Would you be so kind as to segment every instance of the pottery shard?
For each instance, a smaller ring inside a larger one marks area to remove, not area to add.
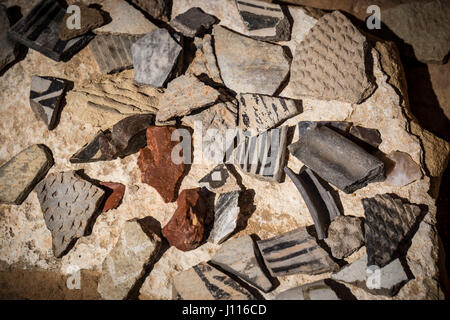
[[[192,38],[196,36],[200,35],[209,29],[216,21],[215,17],[205,13],[200,8],[196,7],[195,8],[191,8],[185,12],[177,16],[170,22],[171,26],[179,32],[188,37]]]
[[[238,205],[239,201],[239,191],[234,191],[229,193],[219,194],[215,202],[214,213],[214,223],[209,235],[208,242],[219,244],[226,240],[235,230],[237,226],[240,210]]]
[[[145,268],[154,263],[157,258],[160,251],[162,242],[160,238],[151,217],[141,219],[137,219],[126,221],[118,241],[103,262],[102,267],[102,273],[99,279],[98,286],[98,291],[103,299],[114,300],[119,300],[127,298],[131,290],[135,284],[145,273]]]
[[[255,129],[259,131],[264,131],[270,129],[279,125],[286,120],[299,114],[302,110],[301,101],[298,101],[290,99],[268,96],[259,94],[240,94],[237,98],[239,102],[239,126],[243,129]]]
[[[209,173],[198,182],[201,187],[206,187],[208,190],[218,194],[226,193],[236,191],[240,191],[241,189],[237,182],[235,176],[230,172],[225,164],[221,164],[217,166]]]
[[[100,182],[99,184],[107,189],[106,198],[105,196],[106,199],[103,205],[102,212],[106,212],[117,208],[122,200],[125,193],[126,188],[124,184],[119,183],[109,182]]]
[[[336,285],[329,279],[324,279],[326,280],[321,280],[298,287],[293,288],[280,293],[276,296],[275,300],[341,300],[337,291]]]
[[[8,35],[8,31],[10,24],[7,13],[5,5],[0,5],[0,71],[7,65],[15,60],[15,42],[9,39]]]
[[[373,198],[366,198],[362,199],[362,203],[365,213],[365,241],[367,250],[368,262],[368,266],[377,265],[375,266],[383,267],[393,259],[394,255],[398,253],[399,245],[407,238],[413,237],[410,233],[422,213],[422,209],[417,205],[408,203],[407,201],[390,194],[384,194],[382,195],[377,195]]]
[[[26,198],[36,185],[47,173],[54,163],[51,152],[45,145],[33,145],[22,151],[0,167],[0,203],[20,205]]]
[[[131,51],[132,51],[135,79],[138,83],[151,85],[155,87],[162,87],[168,79],[177,63],[178,58],[182,50],[182,48],[178,42],[174,39],[166,29],[155,29],[140,39],[132,45]]]
[[[205,75],[215,82],[218,83],[223,83],[220,75],[220,71],[218,67],[217,62],[212,43],[212,39],[211,35],[207,34],[202,38],[195,38],[194,43],[196,47],[195,57],[189,66],[187,72],[196,75],[196,76]]]
[[[384,180],[384,166],[383,162],[376,158],[354,143],[340,134],[325,126],[321,126],[317,124],[314,124],[307,128],[300,137],[299,141],[288,146],[290,153],[300,160],[322,178],[346,193],[352,193],[357,190],[366,186],[370,183]]]
[[[105,192],[100,188],[85,180],[74,171],[68,171],[69,172],[51,173],[37,185],[36,190],[37,194],[47,227],[52,234],[53,251],[55,256],[59,258],[64,255],[71,245],[73,241],[85,235],[86,230],[91,222],[92,218],[97,212],[102,202]]]
[[[231,273],[263,291],[268,292],[272,289],[273,285],[270,279],[267,277],[261,264],[260,265],[261,258],[260,254],[253,240],[250,236],[246,235],[241,237],[230,240],[224,243],[211,261],[211,263],[217,265],[226,271]]]
[[[188,251],[193,250],[199,247],[203,241],[205,229],[205,222],[207,218],[207,204],[200,188],[195,189],[182,190],[177,201],[177,208],[168,224],[162,229],[162,234],[169,242],[171,246],[173,246],[182,251]]]
[[[210,106],[216,103],[220,95],[220,92],[213,88],[204,84],[193,75],[189,74],[185,74],[175,79],[169,83],[167,89],[164,93],[160,103],[160,108],[156,115],[156,121],[165,121],[190,114],[194,110]]]
[[[358,217],[348,216],[337,216],[331,223],[328,229],[328,236],[325,241],[331,250],[333,257],[340,259],[346,258],[363,246],[364,242],[363,223],[363,219]]]
[[[173,0],[131,0],[131,2],[146,12],[151,16],[156,19],[167,21],[170,16],[171,6]]]
[[[174,276],[172,294],[174,300],[255,300],[255,298],[247,289],[243,287],[237,282],[225,274],[205,263],[201,263]]]
[[[258,0],[235,0],[238,9],[249,35],[255,38],[268,41],[286,41],[290,40],[291,26],[289,20],[284,14],[281,6],[277,4],[265,3]]]
[[[257,241],[257,245],[268,268],[272,276],[276,277],[300,273],[314,275],[338,270],[338,266],[330,257],[326,251],[319,246],[315,238],[308,233],[305,227],[298,229],[285,233],[270,239]]]
[[[257,93],[269,95],[273,95],[277,90],[288,75],[290,68],[290,61],[285,55],[282,47],[278,45],[252,39],[238,34],[219,26],[214,27],[215,50],[218,63],[222,78],[227,87],[238,93]]]
[[[398,187],[402,187],[422,178],[422,172],[420,166],[413,160],[409,154],[399,151],[394,151],[387,155],[388,160],[386,164],[386,178],[385,183],[392,186]]]
[[[105,23],[105,19],[100,11],[94,8],[91,8],[79,2],[75,2],[73,5],[77,6],[80,10],[80,28],[68,28],[68,21],[70,26],[71,19],[69,18],[73,17],[73,12],[65,14],[60,26],[59,31],[59,36],[61,40],[69,40],[79,36],[83,35],[92,30],[101,26]]]
[[[65,80],[52,77],[47,77],[33,76],[32,79],[30,91],[30,105],[33,111],[47,126],[49,130],[54,129],[56,125],[58,116],[60,110],[62,98],[67,86]]]
[[[291,82],[285,90],[290,90],[294,93],[294,97],[309,97],[324,100],[336,100],[351,103],[360,103],[371,95],[374,91],[376,86],[368,73],[366,57],[370,53],[368,44],[366,39],[350,21],[341,12],[336,11],[323,16],[311,30],[302,42],[297,46],[292,64],[291,75]]]
[[[376,129],[369,128],[365,128],[360,126],[352,126],[350,129],[349,134],[354,137],[366,143],[375,148],[379,148],[378,147],[382,142],[381,136],[380,132]]]

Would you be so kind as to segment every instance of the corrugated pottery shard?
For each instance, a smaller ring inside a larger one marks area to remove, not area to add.
[[[55,128],[60,108],[63,95],[67,87],[65,80],[52,77],[33,76],[32,79],[30,91],[30,105],[33,111],[47,126],[50,131]]]
[[[243,135],[242,139],[235,151],[235,165],[239,167],[244,173],[254,176],[259,179],[269,181],[280,182],[283,174],[283,166],[285,159],[288,126],[282,126],[284,127],[274,129],[260,133],[256,136]]]
[[[365,213],[365,237],[368,259],[368,266],[377,265],[375,266],[383,267],[393,259],[394,255],[398,252],[399,246],[405,239],[410,237],[409,234],[419,218],[423,210],[417,205],[411,204],[395,195],[387,194],[382,195],[377,195],[372,198],[366,198],[362,199],[362,203]]]
[[[313,275],[336,271],[338,266],[330,257],[326,251],[319,246],[315,238],[308,233],[305,227],[304,227],[280,235],[270,239],[257,241],[258,246],[266,265],[270,271],[271,275],[275,277],[295,274],[299,273]]]
[[[249,35],[255,38],[268,41],[286,41],[290,40],[291,26],[289,20],[284,14],[281,5],[264,2],[257,0],[235,0],[241,17],[247,30]]]
[[[384,180],[384,163],[370,154],[353,142],[328,127],[313,124],[303,132],[298,142],[292,144],[288,147],[291,154],[297,158],[322,178],[346,193],[352,193],[370,183]]]
[[[15,51],[15,42],[9,39],[8,34],[8,30],[10,27],[10,23],[8,18],[7,11],[5,6],[1,4],[0,7],[0,71],[6,66],[15,60],[16,56]]]
[[[118,241],[103,262],[102,267],[102,273],[99,279],[98,286],[98,291],[103,299],[114,300],[121,300],[127,298],[131,290],[136,283],[145,273],[145,268],[155,262],[160,252],[162,243],[161,239],[158,235],[159,231],[155,229],[151,216],[140,220],[136,219],[126,221]]]
[[[221,164],[217,166],[209,173],[198,182],[201,187],[206,187],[208,190],[217,194],[228,193],[228,192],[239,191],[242,189],[238,184],[236,179],[234,175],[230,172],[225,164]]]
[[[290,289],[282,292],[276,296],[275,300],[342,300],[339,296],[337,289],[334,285],[330,285],[333,281],[329,279],[321,280],[301,286]]]
[[[131,0],[131,2],[146,12],[151,16],[156,19],[167,21],[169,19],[171,10],[172,0]]]
[[[205,107],[211,106],[217,102],[221,93],[210,86],[204,84],[193,75],[189,74],[185,74],[175,79],[169,83],[167,89],[164,93],[161,100],[159,109],[156,115],[156,120],[161,122],[173,119],[173,118],[187,115],[196,110]]]
[[[204,238],[205,228],[205,224],[208,214],[207,202],[200,188],[195,189],[182,190],[177,201],[177,207],[171,219],[162,230],[163,235],[171,245],[182,251],[190,251],[196,249],[201,245]]]
[[[119,183],[109,182],[99,182],[99,184],[107,189],[106,198],[105,196],[106,199],[103,205],[102,210],[103,213],[117,208],[122,200],[125,193],[126,188],[124,184]]]
[[[303,167],[297,176],[292,170],[285,166],[284,170],[293,182],[299,191],[313,219],[318,239],[321,240],[327,237],[327,229],[330,224],[340,213],[335,200],[329,190],[324,187],[325,182],[320,180],[309,168]]]
[[[175,276],[173,282],[173,299],[180,300],[255,300],[255,298],[247,289],[243,287],[237,282],[225,274],[205,263],[201,263],[191,268],[182,272]]]
[[[235,230],[237,226],[240,210],[238,203],[239,203],[239,191],[234,191],[227,193],[219,194],[215,202],[214,213],[214,223],[209,235],[208,242],[219,244],[226,240]]]
[[[64,255],[69,248],[73,241],[85,235],[86,230],[92,218],[97,212],[102,202],[105,192],[100,188],[85,180],[74,171],[68,171],[68,172],[52,173],[37,185],[36,190],[47,227],[52,233],[54,255],[59,258]]]
[[[137,83],[151,85],[155,87],[162,87],[168,79],[175,67],[179,56],[182,50],[180,45],[171,35],[166,29],[155,29],[140,39],[132,45],[131,50],[133,58],[134,74]]]
[[[402,187],[422,178],[422,172],[420,166],[413,160],[409,154],[399,151],[395,151],[390,153],[386,156],[388,160],[385,164],[386,168],[386,178],[385,183],[392,186],[398,187]]]
[[[271,281],[266,275],[260,261],[261,257],[255,243],[251,237],[247,235],[241,237],[229,240],[222,245],[222,246],[211,261],[214,264],[242,279],[254,286],[265,292],[269,292],[272,289],[273,285]]]
[[[243,129],[255,129],[259,131],[264,131],[270,129],[279,125],[286,120],[299,114],[302,112],[302,106],[301,101],[258,94],[240,94],[237,98],[239,102],[239,126]]]
[[[215,50],[219,67],[223,81],[228,88],[238,93],[257,93],[269,95],[273,95],[281,85],[286,78],[290,70],[290,61],[281,46],[249,38],[230,31],[220,26],[215,26],[213,32],[215,43]]]
[[[336,100],[351,103],[360,103],[371,95],[374,91],[376,86],[367,61],[370,50],[367,40],[353,24],[338,10],[321,17],[305,38],[297,47],[295,52],[291,70],[291,81],[285,91],[289,91],[287,96],[302,97],[310,97],[322,100]]]
[[[61,23],[59,30],[59,37],[63,40],[69,40],[79,36],[83,35],[92,30],[101,26],[105,23],[105,19],[100,11],[94,8],[89,7],[80,2],[75,2],[73,5],[77,6],[80,10],[80,28],[76,27],[72,28],[68,28],[71,22],[71,17],[73,17],[73,12],[70,13],[66,13]]]
[[[0,167],[0,203],[20,205],[26,198],[40,180],[45,177],[48,171],[54,164],[53,158],[50,150],[45,145],[34,145],[25,149],[11,159]]]
[[[184,35],[192,38],[200,35],[209,29],[216,22],[216,18],[204,12],[198,7],[194,7],[181,14],[177,15],[170,23],[173,28]]]
[[[138,160],[138,165],[140,169],[142,182],[154,187],[166,203],[175,201],[177,197],[176,188],[185,171],[185,166],[184,162],[177,164],[172,161],[172,151],[174,147],[180,143],[180,141],[172,141],[172,135],[176,128],[174,127],[162,127],[154,126],[147,129],[147,146],[141,150]]]
[[[220,71],[218,67],[217,62],[212,43],[212,39],[211,35],[207,34],[202,38],[195,37],[194,42],[196,48],[195,57],[189,66],[187,72],[196,75],[196,76],[205,75],[217,83],[223,83],[220,75]]]
[[[333,257],[340,259],[346,258],[364,245],[363,220],[362,218],[350,216],[339,216],[332,221],[328,229],[328,236],[325,240],[326,244],[330,247]]]
[[[9,29],[9,36],[16,41],[43,54],[44,55],[56,61],[65,60],[69,58],[84,46],[88,42],[94,37],[91,35],[80,36],[70,40],[64,41],[59,38],[59,29],[66,11],[57,1],[51,0],[42,0],[30,11],[28,15],[24,17]]]

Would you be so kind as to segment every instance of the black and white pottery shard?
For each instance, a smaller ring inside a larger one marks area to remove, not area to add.
[[[212,171],[205,176],[198,182],[201,187],[206,187],[210,191],[219,194],[231,192],[236,191],[240,191],[241,189],[237,182],[237,181],[233,174],[230,172],[225,164],[221,164],[216,166]]]
[[[289,20],[285,15],[280,5],[254,0],[236,0],[236,4],[242,19],[250,36],[263,40],[270,41],[286,41],[290,40],[290,35],[291,29]]]
[[[66,10],[55,0],[42,0],[31,10],[29,14],[21,19],[13,26],[9,29],[9,34],[12,39],[26,46],[35,50],[56,61],[67,60],[78,51],[93,38],[93,35],[83,35],[70,40],[64,41],[59,38],[59,31],[60,25],[63,20]]]
[[[241,136],[242,142],[241,141],[235,151],[235,155],[234,159],[235,163],[244,173],[255,176],[256,178],[269,181],[280,182],[283,174],[283,166],[285,159],[288,126],[284,126],[282,127],[263,132],[255,136],[249,136],[244,134]]]
[[[239,199],[239,191],[234,191],[227,193],[219,194],[215,202],[214,215],[214,223],[209,235],[208,242],[219,244],[226,240],[235,230],[237,226],[240,210],[238,205]]]
[[[365,213],[365,237],[368,259],[368,266],[375,265],[380,267],[384,266],[392,260],[398,252],[399,245],[408,238],[413,237],[410,234],[423,210],[417,205],[409,203],[395,195],[387,194],[382,195],[377,195],[372,198],[366,198],[362,199],[362,203]]]
[[[301,101],[284,98],[270,96],[259,94],[239,94],[237,98],[239,102],[239,126],[243,129],[254,129],[260,131],[264,131],[270,129],[279,125],[286,120],[299,114],[302,110]]]
[[[383,181],[385,178],[384,171],[384,163],[347,138],[328,127],[317,124],[312,124],[300,135],[299,140],[288,147],[291,154],[297,158],[322,178],[346,193],[352,193],[368,185],[369,183]]]
[[[115,35],[104,35],[98,35],[90,42],[89,46],[100,69],[103,73],[108,74],[122,71],[133,67],[133,61],[131,53],[131,45],[141,37],[137,36],[123,34]]]
[[[89,225],[91,219],[100,207],[105,193],[102,189],[83,179],[74,171],[51,173],[35,187],[47,227],[52,233],[53,252],[56,257],[60,257],[66,253],[73,241],[85,235],[85,232]]]
[[[306,228],[304,227],[279,235],[271,239],[256,241],[264,260],[272,276],[276,277],[295,274],[299,273],[313,275],[320,274],[337,270],[338,266],[330,257],[326,251],[319,246],[315,238],[308,233]]]
[[[292,170],[285,166],[284,170],[293,182],[299,191],[313,219],[318,238],[320,240],[327,238],[327,231],[328,227],[335,217],[339,216],[340,212],[332,195],[323,185],[319,178],[315,175],[313,171],[306,167],[303,167],[297,176]]]
[[[188,37],[194,38],[195,36],[199,36],[210,28],[216,22],[216,18],[204,12],[198,7],[194,7],[181,14],[178,15],[170,22],[171,26],[179,32]]]
[[[275,297],[275,300],[343,300],[342,285],[340,285],[334,281],[329,279],[324,279],[326,280],[321,280],[301,286],[290,289],[282,292]]]
[[[10,24],[8,17],[6,7],[0,3],[0,71],[6,66],[15,60],[16,56],[15,51],[16,46],[14,41],[10,40],[8,36],[8,31]]]
[[[32,76],[32,79],[30,93],[30,105],[33,111],[47,126],[50,131],[55,128],[64,92],[67,87],[67,83],[62,79],[51,77]]]

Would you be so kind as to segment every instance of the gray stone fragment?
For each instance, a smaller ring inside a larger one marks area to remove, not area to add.
[[[215,17],[205,13],[199,7],[192,8],[181,14],[176,16],[170,23],[172,27],[184,35],[192,38],[196,36],[200,35],[210,28],[216,21]]]
[[[236,191],[240,191],[241,189],[237,182],[237,181],[233,174],[230,172],[225,164],[221,164],[217,166],[209,173],[198,182],[201,187],[205,187],[209,190],[217,194],[226,193]]]
[[[208,242],[219,244],[226,240],[236,229],[240,211],[238,204],[239,200],[239,191],[228,192],[230,193],[219,194],[215,202],[214,213],[214,223],[209,235]]]
[[[338,259],[342,259],[347,257],[362,247],[364,243],[363,222],[362,218],[351,216],[339,216],[332,221],[328,229],[328,237],[324,240],[330,248],[333,256]]]
[[[182,50],[182,48],[178,42],[174,39],[166,29],[155,29],[140,39],[132,45],[131,49],[133,60],[135,79],[138,83],[151,85],[155,87],[162,87],[168,79],[177,63],[178,58]]]
[[[223,83],[220,75],[220,71],[218,67],[217,62],[212,43],[212,38],[210,34],[205,34],[203,38],[195,38],[194,43],[196,47],[196,51],[195,56],[193,60],[189,66],[187,72],[191,73],[197,76],[205,75],[215,82],[218,83]]]
[[[297,158],[321,177],[338,188],[346,193],[352,193],[357,190],[364,187],[369,183],[384,180],[384,166],[383,162],[376,158],[354,143],[340,134],[325,126],[321,126],[314,124],[305,130],[300,137],[298,142],[292,144],[288,147],[291,154]]]
[[[171,10],[172,2],[174,0],[131,0],[132,4],[133,3],[149,14],[151,16],[156,19],[167,21],[169,19]]]
[[[36,191],[47,227],[52,234],[52,244],[54,255],[58,258],[66,254],[71,245],[76,240],[84,235],[91,222],[92,217],[96,214],[102,202],[105,193],[102,189],[83,179],[74,171],[66,171],[68,172],[52,173],[50,174],[36,186]]]
[[[286,291],[282,292],[276,296],[275,300],[341,300],[338,296],[335,289],[329,286],[330,279],[325,280],[321,280],[298,287],[293,288]]]
[[[6,66],[15,60],[15,42],[8,38],[8,31],[10,24],[7,13],[6,8],[3,4],[0,4],[0,71]]]
[[[26,198],[36,185],[47,173],[54,163],[51,152],[45,145],[33,145],[20,152],[0,167],[0,203],[20,205]]]

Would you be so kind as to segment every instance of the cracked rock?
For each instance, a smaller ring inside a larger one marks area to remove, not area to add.
[[[240,210],[238,205],[239,197],[239,191],[234,191],[232,192],[225,193],[217,195],[217,200],[215,201],[214,214],[214,223],[209,235],[208,242],[219,244],[226,240],[235,230],[237,226]]]
[[[330,247],[333,257],[340,259],[346,258],[364,245],[363,220],[362,218],[351,216],[337,216],[331,223],[328,229],[328,236],[325,240],[326,244]]]
[[[215,17],[208,14],[204,12],[198,7],[194,7],[181,14],[176,16],[170,23],[172,27],[185,36],[193,38],[200,35],[209,29],[216,21]]]

